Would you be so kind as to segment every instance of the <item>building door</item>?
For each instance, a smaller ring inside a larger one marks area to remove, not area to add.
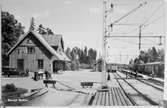
[[[53,61],[53,71],[54,73],[58,71],[58,62],[57,61]]]
[[[24,71],[24,59],[18,59],[17,62],[17,69],[21,71]]]

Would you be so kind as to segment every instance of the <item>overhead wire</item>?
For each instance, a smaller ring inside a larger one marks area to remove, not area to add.
[[[165,15],[166,14],[162,15],[148,23],[144,25],[144,27],[149,26],[149,25],[154,23],[160,19],[165,16]]]
[[[159,5],[152,13],[143,23],[142,25],[143,25],[150,20],[161,7],[163,4],[163,3]]]
[[[137,3],[113,3],[113,5],[119,5],[126,6],[133,5],[137,5]]]
[[[135,28],[125,34],[127,34],[132,33],[140,28],[138,27]]]
[[[113,24],[117,25],[116,23],[123,19],[124,18],[128,16],[135,11],[141,7],[147,4],[147,2],[144,2],[142,5],[142,3],[137,7],[133,9],[129,12],[120,18],[116,20],[111,24]],[[118,24],[119,25],[123,25],[136,26],[138,24]]]
[[[145,40],[147,40],[153,43],[157,43],[155,41],[148,39],[145,38]]]
[[[138,42],[135,43],[130,41],[127,41],[119,39],[114,39],[120,41],[131,44],[136,45],[138,45]],[[141,43],[141,45],[153,45],[153,44]],[[157,44],[158,44],[158,43],[157,42]]]
[[[146,20],[144,20],[144,22],[140,24],[122,24],[124,23],[120,24],[116,22],[118,22],[124,18],[125,17],[129,15],[130,13],[131,15],[131,12],[135,11],[136,8],[131,11],[117,20],[114,21],[113,24],[118,25],[132,26],[143,25],[145,26],[143,27],[149,26],[149,25],[154,23],[158,20],[164,16],[164,15],[159,17],[155,19],[150,22],[149,22],[152,17],[153,19],[153,17],[157,11],[161,8],[162,4],[158,6]],[[128,43],[135,45],[133,44],[138,45],[138,43],[133,43],[135,42],[127,41],[118,39],[114,39],[117,40]],[[139,27],[138,27],[135,28],[130,31],[126,33],[123,34],[126,34],[132,33],[139,29]],[[148,46],[149,45],[149,46],[154,44],[147,44],[142,43],[141,45],[147,45],[143,48],[147,48],[145,47]],[[149,40],[150,41],[154,43],[156,42]]]
[[[161,7],[163,4],[163,3],[159,5],[152,13],[143,23],[139,24],[114,24],[117,25],[125,25],[134,26],[139,25],[143,25],[149,21]],[[128,34],[133,32],[139,29],[137,28],[139,27],[135,28],[130,31],[124,34]],[[144,26],[145,28],[148,24]],[[159,19],[158,17],[157,21]],[[161,15],[161,17],[162,17],[162,16]],[[155,21],[156,21],[156,20],[155,19]]]
[[[143,23],[144,24],[149,21],[150,18],[151,19],[155,14],[161,7],[163,4],[163,3],[159,5],[152,13],[148,18],[148,19],[146,19]],[[115,25],[119,25],[132,26],[141,25],[138,23],[131,23],[129,24],[113,24]]]
[[[137,7],[133,9],[118,19],[113,22],[112,24],[114,24],[118,22],[124,18],[130,15],[130,14],[134,12],[141,7],[147,4],[147,2],[143,2],[145,3],[142,3]]]
[[[114,49],[118,49],[116,50],[120,49],[118,50],[122,49],[120,50],[125,49],[135,49],[133,48],[137,46],[135,45],[132,46],[134,47],[128,47],[124,45],[123,46],[113,45],[109,44],[111,45],[107,45],[107,50]]]
[[[140,24],[138,23],[126,23],[128,24],[124,23],[119,23],[118,24],[114,24],[114,25],[118,25],[122,26],[120,25],[129,26],[136,26]]]
[[[128,43],[132,44],[136,44],[137,45],[136,43],[129,41],[122,40],[117,38],[113,38],[116,40]]]

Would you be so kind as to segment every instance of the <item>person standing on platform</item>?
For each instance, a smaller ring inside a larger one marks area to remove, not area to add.
[[[110,81],[111,77],[110,79],[110,75],[108,71],[107,81]]]

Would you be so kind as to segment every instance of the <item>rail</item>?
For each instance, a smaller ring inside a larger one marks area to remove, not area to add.
[[[124,79],[122,80],[125,82],[133,89],[137,92],[140,94],[138,95],[140,95],[147,101],[151,104],[154,105],[160,105],[158,103],[151,99],[147,96],[142,93],[129,83]],[[117,73],[116,72],[117,76],[119,76],[121,79],[121,76]],[[114,74],[114,76],[115,76],[115,75]]]

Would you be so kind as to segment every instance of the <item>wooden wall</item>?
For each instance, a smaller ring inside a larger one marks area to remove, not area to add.
[[[51,72],[51,61],[50,63],[51,55],[46,53],[48,53],[45,48],[44,49],[42,45],[40,45],[40,44],[37,40],[31,37],[30,37],[28,38],[27,38],[13,51],[10,55],[10,67],[15,68],[17,68],[17,59],[24,59],[24,72],[26,69],[30,69],[28,70],[35,72],[33,71],[38,71],[38,59],[43,59],[44,61],[44,69],[50,72]],[[35,53],[31,54],[28,54],[27,51],[27,46],[33,46],[35,49]],[[30,40],[30,38],[33,39],[32,44],[28,44],[27,42],[29,38]],[[19,49],[19,54],[18,52]]]

